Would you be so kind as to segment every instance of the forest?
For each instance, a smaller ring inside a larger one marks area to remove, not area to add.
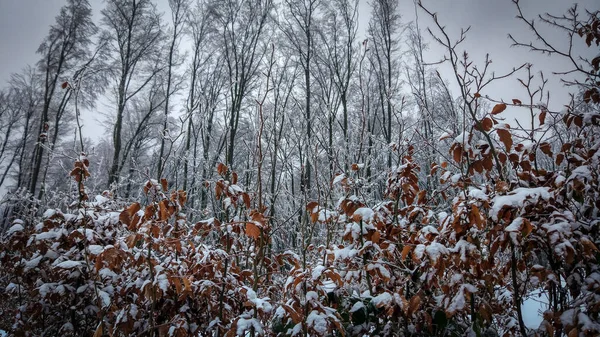
[[[494,69],[494,49],[481,59],[462,47],[473,30],[452,31],[445,26],[453,19],[436,10],[434,1],[369,0],[364,14],[362,0],[168,0],[168,12],[158,10],[159,0],[66,0],[37,50],[38,62],[14,73],[0,89],[0,330],[11,336],[445,336],[594,337],[600,333],[600,10],[574,5],[564,13],[525,14],[521,0],[510,0],[522,35],[506,37],[513,48],[564,61],[570,68],[542,72],[532,63],[518,63],[502,74]],[[96,128],[104,130],[100,138],[85,133],[99,105],[111,111]],[[563,103],[550,105],[549,78],[560,78]],[[539,322],[528,324],[523,303],[537,302]],[[495,84],[516,87],[520,95],[506,97]],[[402,8],[414,11],[416,20],[405,21]],[[430,47],[442,52],[433,60],[429,55]]]

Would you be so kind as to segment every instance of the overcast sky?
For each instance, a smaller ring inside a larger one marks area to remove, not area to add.
[[[515,19],[516,9],[511,0],[423,0],[423,3],[433,11],[439,13],[439,20],[448,27],[451,34],[456,36],[461,28],[472,27],[467,40],[461,49],[466,49],[476,62],[481,62],[485,53],[490,53],[493,60],[493,69],[500,72],[524,62],[533,62],[538,70],[559,69],[566,69],[567,64],[558,59],[531,53],[519,48],[511,48],[506,34],[511,33],[525,41],[531,40],[531,36],[522,23]],[[18,72],[28,64],[33,65],[40,58],[35,52],[65,1],[61,0],[0,0],[0,87],[5,87],[11,73]],[[567,0],[520,0],[528,16],[544,12],[556,14],[564,13],[574,2]],[[514,79],[490,88],[488,94],[498,99],[510,100],[522,92]],[[400,0],[404,23],[413,20],[414,16],[413,0]],[[564,105],[564,91],[556,80],[551,86],[558,106]],[[361,0],[360,20],[362,28],[368,20],[370,10],[366,0]],[[430,51],[426,56],[427,61],[435,61],[442,57],[442,50],[432,43]],[[600,10],[600,1],[594,0],[579,1],[580,6],[592,10]],[[99,19],[99,13],[104,4],[103,0],[91,0],[97,23]],[[424,13],[419,13],[423,28],[432,23]],[[164,12],[168,9],[168,0],[157,0],[160,10]],[[548,31],[559,41],[564,41],[556,32]]]

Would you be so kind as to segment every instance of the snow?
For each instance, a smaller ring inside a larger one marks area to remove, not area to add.
[[[326,315],[317,311],[313,310],[308,316],[306,320],[307,325],[308,327],[312,327],[315,331],[321,335],[325,335],[326,334],[328,330],[328,326],[327,322]]]
[[[254,304],[254,305],[257,309],[267,313],[272,311],[272,306],[269,301],[271,299],[267,297],[263,298],[258,298],[256,292],[252,289],[248,287],[244,287],[248,301],[249,301]]]
[[[340,249],[335,247],[334,252],[335,260],[341,259],[352,258],[356,256],[358,252],[359,251],[352,246],[354,245],[350,245]]]
[[[353,313],[366,307],[362,301],[357,301],[352,307],[349,312],[352,313]]]
[[[324,269],[325,271],[325,267],[321,265],[317,266],[312,270],[312,280],[317,280],[321,275],[323,271]]]
[[[592,179],[592,175],[588,167],[586,166],[580,166],[576,168],[575,168],[572,172],[568,179],[571,180],[577,178],[579,178]]]
[[[461,144],[465,149],[470,148],[469,144],[468,144],[470,136],[471,136],[470,133],[463,132],[454,138],[454,142],[457,143]]]
[[[339,183],[344,179],[346,178],[346,176],[343,172],[342,174],[337,175],[334,179],[332,183],[332,185],[335,185]]]
[[[549,200],[551,196],[550,192],[548,187],[538,187],[536,188],[517,188],[513,190],[511,194],[500,196],[496,196],[493,200],[493,204],[490,210],[490,215],[493,220],[498,220],[498,214],[502,208],[506,206],[517,207],[523,207],[526,200],[529,198],[537,200],[540,199]]]
[[[159,288],[165,293],[168,291],[169,284],[168,280],[167,275],[163,274],[161,274],[157,276],[157,280]]]
[[[389,272],[383,265],[376,263],[369,263],[371,264],[367,265],[367,270],[370,271],[375,269],[379,270],[380,273],[384,279],[389,279],[391,278],[391,274]]]
[[[480,189],[476,189],[478,188],[471,187],[468,194],[471,198],[484,201],[488,201],[489,200],[489,196],[483,191]]]
[[[20,232],[24,230],[24,228],[21,224],[17,223],[10,227],[6,233],[7,236],[9,236],[16,232]]]
[[[512,221],[510,225],[505,228],[505,231],[510,232],[518,232],[520,229],[523,223],[523,220],[525,220],[521,217],[517,217]]]
[[[29,270],[37,267],[39,263],[43,257],[44,256],[40,255],[36,257],[31,259],[31,260],[25,262],[25,270]]]
[[[467,258],[467,253],[473,250],[477,250],[476,246],[463,239],[461,239],[455,244],[456,245],[452,248],[448,250],[454,253],[460,253],[460,257],[461,261],[466,262]]]
[[[462,175],[460,174],[455,174],[451,176],[450,179],[453,182],[451,183],[456,183],[461,179]]]
[[[449,132],[443,132],[438,139],[438,141],[440,141],[447,138],[449,138],[453,135]]]
[[[388,292],[385,292],[371,299],[371,303],[376,307],[379,308],[382,306],[390,304],[392,302],[393,298]]]
[[[76,261],[66,260],[68,261],[64,261],[56,265],[56,267],[66,269],[71,269],[77,267],[78,267],[83,264],[82,263],[81,261]]]
[[[366,222],[370,222],[373,218],[374,214],[373,210],[370,208],[364,207],[360,207],[362,208],[358,208],[354,213],[354,215],[359,215],[362,219],[362,220]]]
[[[236,336],[240,336],[244,335],[244,333],[252,328],[256,331],[257,334],[262,335],[264,334],[262,325],[258,319],[254,318],[247,319],[243,317],[242,317],[237,321],[236,332]]]
[[[439,235],[439,231],[434,227],[430,225],[427,225],[421,229],[421,233],[424,235],[432,234]]]
[[[50,209],[46,210],[43,214],[42,217],[46,219],[49,218],[57,213],[56,210],[52,209]]]
[[[433,264],[434,263],[435,263],[440,256],[444,254],[448,254],[448,249],[443,245],[437,242],[432,242],[430,245],[426,246],[425,250],[431,259]]]
[[[314,291],[308,291],[306,294],[306,299],[308,302],[313,301],[318,301],[318,294]]]
[[[109,294],[107,292],[100,290],[98,292],[103,304],[103,307],[109,307],[111,302]]]
[[[61,237],[63,232],[59,231],[52,230],[52,231],[43,232],[35,235],[35,239],[36,241],[47,240],[56,239]]]
[[[104,250],[104,247],[99,245],[91,245],[88,247],[89,253],[93,255],[97,255],[101,254]]]

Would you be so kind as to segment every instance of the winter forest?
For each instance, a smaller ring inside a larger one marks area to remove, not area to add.
[[[168,11],[158,10],[158,0],[66,0],[37,50],[38,63],[17,70],[0,89],[0,330],[12,336],[505,336],[591,337],[600,335],[600,47],[600,10],[574,5],[564,13],[524,13],[522,0],[509,0],[522,34],[506,37],[514,49],[565,62],[569,68],[544,71],[516,59],[508,71],[496,71],[493,50],[483,57],[463,48],[473,29],[448,30],[452,18],[436,11],[436,1],[360,0],[168,0]],[[103,137],[88,136],[84,127],[101,104],[111,112],[96,127]],[[505,96],[498,85],[517,89],[518,95]],[[551,79],[560,80],[559,93],[548,88]],[[414,20],[405,20],[405,8],[411,9]]]

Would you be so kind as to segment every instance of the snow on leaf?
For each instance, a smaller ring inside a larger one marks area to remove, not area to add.
[[[431,259],[433,264],[434,263],[435,263],[440,256],[446,254],[448,254],[448,249],[443,245],[437,242],[432,242],[430,245],[426,246],[425,250]]]
[[[539,187],[535,188],[518,188],[514,189],[511,193],[507,195],[497,196],[492,200],[493,204],[491,208],[489,213],[493,220],[498,220],[498,214],[504,206],[516,207],[520,208],[524,206],[525,202],[528,198],[535,199],[535,200],[540,199],[549,200],[551,196],[550,192],[548,187]]]
[[[64,261],[56,265],[56,267],[64,269],[70,269],[81,266],[83,262],[79,261],[75,261],[67,260],[69,261]]]
[[[326,315],[317,311],[313,310],[308,316],[306,320],[307,325],[308,327],[312,327],[315,331],[316,332],[321,335],[325,335],[326,334],[328,330],[328,326],[327,322]]]
[[[355,217],[360,217],[363,221],[368,222],[372,220],[373,220],[373,215],[375,215],[375,212],[371,209],[367,207],[361,207],[354,211],[354,215],[352,215],[353,219]]]
[[[352,313],[353,313],[366,307],[362,301],[357,301],[357,303],[356,301],[352,307],[349,312]]]
[[[371,302],[375,307],[380,308],[383,306],[390,304],[392,302],[393,298],[388,292],[385,292],[371,299]]]
[[[93,255],[97,255],[101,254],[104,250],[104,247],[99,245],[91,245],[88,247],[89,253]]]
[[[242,317],[240,318],[239,318],[236,324],[236,335],[239,336],[244,336],[244,333],[252,328],[254,328],[255,332],[260,335],[264,335],[263,328],[263,327],[261,323],[258,319],[254,318],[247,319],[247,318]]]
[[[336,176],[333,181],[332,184],[333,185],[335,185],[339,183],[345,179],[346,177],[346,176],[343,172],[342,174],[336,175]]]
[[[98,294],[102,301],[103,307],[107,307],[110,306],[111,301],[110,296],[107,292],[100,290],[99,289]]]
[[[6,233],[7,236],[9,236],[16,232],[20,232],[24,230],[24,228],[21,224],[17,223],[10,227]]]
[[[521,217],[517,217],[512,221],[510,225],[505,228],[505,231],[510,232],[516,232],[520,230],[522,224],[524,219]]]

